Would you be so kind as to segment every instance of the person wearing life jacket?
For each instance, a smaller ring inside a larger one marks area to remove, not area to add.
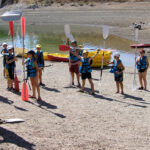
[[[81,61],[82,65],[81,63],[80,70],[82,80],[82,84],[80,92],[84,92],[85,84],[86,79],[88,79],[91,86],[91,90],[92,90],[91,94],[94,95],[95,93],[94,89],[94,85],[92,81],[92,74],[91,76],[92,69],[90,65],[92,60],[97,56],[100,50],[98,49],[96,54],[94,56],[90,57],[88,57],[88,51],[86,50],[83,51],[83,57],[78,56],[78,57]]]
[[[39,44],[37,44],[36,47],[37,51],[36,54],[37,62],[39,70],[38,69],[39,74],[39,78],[40,84],[41,86],[45,86],[45,84],[43,84],[42,79],[42,70],[44,69],[45,65],[45,64],[43,56],[43,51],[41,50],[42,46]]]
[[[38,82],[39,77],[38,76],[38,69],[39,71],[38,65],[36,59],[35,52],[33,50],[29,50],[27,53],[27,57],[28,57],[26,61],[22,63],[23,65],[26,64],[27,70],[27,75],[30,79],[32,87],[32,96],[29,96],[29,98],[33,98],[36,99],[36,91],[37,89],[38,99],[36,100],[42,100],[40,94],[40,90]]]
[[[147,73],[147,70],[149,66],[148,58],[145,56],[145,52],[143,49],[139,51],[140,55],[137,59],[136,61],[139,77],[140,87],[137,89],[142,90],[144,90],[142,89],[147,90],[147,81],[146,77]]]
[[[1,52],[2,55],[3,53],[3,69],[4,67],[3,71],[3,75],[5,78],[5,70],[6,60],[6,56],[8,53],[7,45],[8,47],[7,43],[3,42],[5,43],[2,44],[3,48]]]
[[[15,55],[14,57],[13,51],[13,47],[9,46],[8,49],[8,55],[6,57],[6,62],[5,69],[6,67],[5,72],[6,70],[7,83],[8,85],[7,90],[11,91],[15,90],[13,89],[14,75],[15,68],[16,66],[15,61],[17,61],[17,59]]]
[[[78,87],[81,87],[80,82],[80,78],[79,71],[80,61],[78,57],[77,57],[79,54],[79,50],[80,50],[77,46],[77,42],[75,41],[71,41],[71,44],[72,48],[70,49],[69,56],[69,70],[71,74],[72,80],[72,85],[74,85],[74,74],[76,74],[77,81],[78,83]],[[67,44],[69,47],[69,39],[67,39]]]
[[[116,86],[117,90],[116,94],[120,92],[120,88],[121,90],[121,94],[124,94],[123,85],[123,72],[125,69],[125,68],[120,58],[120,55],[117,51],[114,55],[114,59],[113,62],[107,62],[108,64],[112,64],[113,66],[111,70],[110,69],[110,73],[114,73],[114,79],[116,83]]]

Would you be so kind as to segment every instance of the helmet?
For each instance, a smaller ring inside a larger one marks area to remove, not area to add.
[[[114,56],[119,57],[120,57],[119,51],[118,53],[117,51],[114,55]]]
[[[36,47],[37,48],[41,48],[42,47],[41,44],[37,44]]]
[[[88,53],[88,52],[89,51],[85,50],[84,49],[83,54]]]

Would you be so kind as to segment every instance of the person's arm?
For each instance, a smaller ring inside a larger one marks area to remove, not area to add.
[[[139,62],[140,61],[140,57],[136,58],[138,59],[135,58],[136,64],[136,66]]]
[[[12,60],[8,60],[8,56],[6,56],[6,63],[9,64],[15,61],[17,61],[17,58],[15,56]]]
[[[98,49],[96,54],[89,59],[89,62],[95,58],[99,53],[100,49]]]
[[[66,45],[70,46],[69,40],[70,42],[69,38],[67,38],[66,43]]]
[[[43,61],[44,69],[45,67],[45,62],[43,52],[42,54]]]
[[[39,71],[38,65],[36,61],[34,61],[35,69],[36,67],[37,74],[38,76],[38,69]]]
[[[146,59],[147,66],[146,71],[149,67],[149,62],[147,56]]]

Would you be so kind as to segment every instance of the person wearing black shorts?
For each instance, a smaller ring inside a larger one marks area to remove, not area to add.
[[[139,77],[140,87],[137,89],[142,90],[144,90],[142,89],[147,90],[147,81],[146,77],[147,73],[147,70],[149,66],[148,58],[145,56],[145,52],[143,49],[139,51],[140,55],[137,59],[136,61]]]
[[[99,51],[98,49],[97,52],[93,57],[89,58],[88,55],[88,51],[84,50],[83,53],[83,57],[78,56],[78,59],[79,57],[82,63],[81,68],[80,66],[80,70],[82,81],[82,86],[80,92],[84,92],[85,84],[86,79],[88,79],[91,86],[92,93],[91,94],[93,95],[95,91],[94,90],[94,85],[92,81],[92,77],[91,75],[92,69],[90,65],[90,62],[98,55]]]
[[[8,86],[7,89],[10,90],[8,91],[13,90],[14,75],[14,71],[16,64],[15,66],[15,61],[17,61],[17,58],[14,56],[13,51],[13,47],[9,46],[11,47],[8,47],[8,55],[6,57],[6,65],[5,66],[6,70],[6,74]]]

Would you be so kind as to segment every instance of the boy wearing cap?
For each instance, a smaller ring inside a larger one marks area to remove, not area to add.
[[[147,73],[147,70],[149,66],[148,58],[145,56],[145,51],[142,49],[139,51],[140,55],[137,59],[136,61],[139,77],[140,87],[137,89],[142,90],[144,90],[142,89],[147,90],[147,81],[146,77]],[[144,83],[144,87],[143,85]]]
[[[17,61],[17,59],[13,54],[13,47],[8,47],[8,55],[6,57],[6,65],[5,66],[6,70],[6,74],[8,86],[7,89],[10,90],[8,91],[13,90],[13,86],[14,76],[14,70],[16,66],[15,61]]]
[[[39,44],[37,44],[36,47],[37,51],[36,54],[37,62],[39,70],[38,69],[39,74],[39,78],[40,84],[41,86],[45,86],[45,84],[43,84],[42,79],[42,70],[44,69],[45,65],[45,64],[43,56],[43,51],[41,50],[42,46]]]
[[[1,52],[4,56],[3,57],[3,68],[4,66],[3,72],[4,78],[5,76],[5,70],[6,60],[6,56],[8,53],[7,47],[7,43],[4,43],[2,44],[3,48]]]
[[[114,73],[114,79],[116,82],[117,92],[115,93],[119,93],[121,88],[121,94],[124,94],[123,87],[123,72],[125,68],[123,64],[122,65],[122,61],[118,58],[120,58],[120,55],[117,51],[114,55],[114,59],[112,63],[111,61],[109,64],[113,64],[113,67],[110,72],[113,73]]]

